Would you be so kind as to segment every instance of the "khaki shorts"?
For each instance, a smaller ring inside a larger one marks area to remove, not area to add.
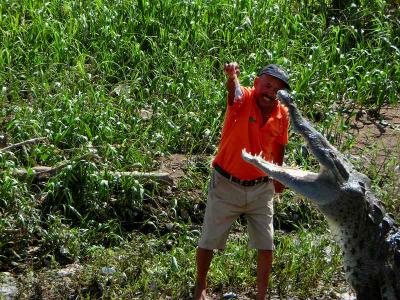
[[[230,228],[233,222],[242,214],[246,216],[248,224],[249,242],[249,248],[268,250],[274,250],[273,237],[273,204],[274,186],[272,180],[252,186],[243,186],[230,181],[213,169],[209,186],[207,203],[201,237],[198,246],[205,249],[224,249]]]

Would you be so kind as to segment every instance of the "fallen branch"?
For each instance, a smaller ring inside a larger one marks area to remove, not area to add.
[[[17,148],[30,144],[36,144],[47,140],[47,138],[45,137],[38,137],[40,138],[35,138],[27,140],[14,144],[11,145],[0,149],[0,153],[3,152],[4,152]]]
[[[90,156],[97,157],[98,159],[98,155],[92,152],[81,155],[73,160],[65,161],[56,166],[52,167],[46,166],[36,166],[29,169],[22,168],[14,170],[13,174],[17,176],[24,177],[29,175],[29,174],[33,175],[36,180],[44,180],[56,175],[58,173],[63,169],[74,162],[81,160]],[[131,171],[121,172],[107,171],[107,173],[112,175],[116,177],[129,177],[141,179],[151,179],[159,182],[163,182],[173,186],[173,179],[169,173],[165,172],[147,172]]]
[[[48,178],[52,176],[54,176],[60,171],[67,166],[72,164],[74,162],[70,160],[68,160],[58,165],[53,167],[45,166],[36,166],[31,168],[30,171],[32,171],[35,177],[35,179],[41,179]],[[28,170],[23,168],[21,169],[17,169],[13,172],[15,175],[23,177],[28,175]],[[90,156],[94,156],[96,157],[97,155],[93,153],[86,153],[74,159],[77,161]]]
[[[169,173],[163,172],[143,172],[133,171],[131,172],[107,172],[107,173],[117,177],[129,177],[141,179],[152,179],[158,182],[163,182],[173,186],[173,180]],[[41,166],[32,167],[31,170],[35,179],[42,179],[49,178],[56,175],[58,173],[64,168],[72,163],[69,161],[59,165],[55,167]],[[17,176],[23,177],[28,175],[28,169],[18,169],[13,172]]]
[[[109,172],[115,176],[123,177],[142,178],[146,178],[153,179],[160,182],[164,182],[171,185],[173,184],[173,180],[169,173],[165,172],[144,172],[133,171],[129,172]]]
[[[41,166],[32,167],[30,170],[33,174],[36,179],[40,179],[47,178],[54,176],[65,167],[69,164],[71,163],[69,161],[68,163],[64,163],[59,165],[55,167]],[[22,177],[27,176],[30,172],[29,173],[27,169],[18,169],[14,171],[14,175]]]

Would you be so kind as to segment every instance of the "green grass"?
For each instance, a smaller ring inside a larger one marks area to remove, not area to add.
[[[353,139],[347,135],[349,120],[360,107],[378,110],[384,104],[398,105],[400,69],[400,17],[397,1],[359,1],[359,5],[349,5],[342,11],[331,10],[331,2],[289,1],[199,1],[37,1],[31,0],[13,1],[1,0],[0,8],[0,143],[15,143],[34,137],[48,137],[48,142],[0,154],[0,270],[22,274],[32,283],[47,269],[56,269],[75,261],[87,267],[72,284],[71,293],[88,288],[78,296],[96,298],[100,294],[114,298],[140,296],[183,298],[189,296],[193,286],[194,252],[203,214],[209,169],[206,158],[188,167],[185,177],[171,193],[165,185],[150,181],[114,177],[112,171],[150,171],[160,168],[160,158],[176,153],[208,157],[216,152],[225,109],[225,79],[222,71],[224,63],[237,60],[241,67],[241,83],[251,85],[257,70],[269,63],[279,63],[291,73],[291,83],[300,109],[331,142],[347,153],[353,147]],[[291,233],[278,235],[271,289],[276,294],[303,298],[322,295],[341,274],[340,255],[325,233],[327,228],[322,216],[306,202],[287,190],[276,207],[276,227]],[[231,242],[226,252],[216,257],[210,276],[212,289],[219,293],[230,289],[245,294],[254,289],[254,253],[246,248],[245,237]],[[395,157],[379,165],[371,163],[358,166],[373,179],[373,189],[399,221],[398,194],[395,168],[400,160]],[[14,174],[15,169],[42,165],[53,166],[68,161],[68,167],[47,182],[36,182],[29,176],[23,180]],[[316,161],[301,154],[302,141],[292,132],[285,161],[289,165],[300,165],[306,169],[317,169]],[[103,278],[100,268],[106,265],[115,265],[117,271],[112,278]],[[32,294],[38,285],[27,284],[25,294]],[[326,251],[330,248],[332,265],[328,265]]]
[[[120,247],[108,248],[93,246],[88,249],[86,267],[78,272],[74,281],[69,283],[69,287],[78,297],[130,298],[134,297],[156,299],[168,297],[175,299],[187,299],[192,293],[194,286],[194,271],[195,249],[198,235],[185,228],[188,234],[180,235],[175,232],[166,235],[161,238],[154,235],[142,236],[132,235],[130,241],[121,243]],[[301,298],[326,295],[332,290],[331,284],[343,279],[343,274],[337,271],[341,268],[339,249],[333,243],[327,235],[318,235],[304,231],[294,234],[285,234],[277,231],[276,242],[277,247],[273,266],[274,272],[271,279],[271,291],[283,297],[287,295],[297,295]],[[255,297],[256,251],[248,249],[247,245],[248,241],[243,226],[236,226],[236,234],[230,237],[225,251],[216,253],[210,271],[210,289],[218,296],[229,291]],[[26,288],[21,291],[25,297],[31,297],[52,288],[58,278],[48,271],[42,280],[43,284],[40,292],[34,290],[28,285],[34,280],[26,278]],[[59,264],[54,260],[50,259],[53,269],[61,268]],[[109,273],[103,268],[113,269],[114,273]]]

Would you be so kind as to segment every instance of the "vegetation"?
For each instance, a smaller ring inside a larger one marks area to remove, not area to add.
[[[351,153],[355,139],[348,133],[353,118],[360,109],[378,112],[383,105],[398,103],[400,87],[400,13],[398,1],[357,1],[336,7],[337,1],[206,1],[197,0],[129,1],[75,1],[1,0],[0,8],[0,145],[12,144],[36,137],[47,137],[47,142],[0,152],[0,270],[20,274],[21,297],[42,297],[51,292],[54,297],[65,297],[65,284],[49,291],[43,274],[74,262],[84,266],[68,285],[68,296],[88,298],[162,298],[183,299],[189,297],[193,289],[194,255],[205,204],[210,156],[215,153],[225,110],[225,79],[222,71],[224,63],[236,60],[241,66],[241,83],[250,86],[257,70],[269,63],[279,63],[290,72],[292,87],[302,111],[341,151]],[[271,288],[273,294],[303,298],[325,295],[344,285],[339,251],[332,241],[323,218],[303,199],[298,199],[291,191],[285,191],[276,207],[277,246]],[[246,235],[239,232],[231,237],[227,250],[217,255],[210,274],[210,289],[217,294],[231,291],[251,296],[255,286],[255,254],[246,247]],[[399,221],[397,167],[400,163],[400,157],[395,157],[378,166],[375,159],[358,162],[359,169],[373,178],[375,192]],[[115,176],[114,171],[150,171],[160,169],[161,160],[179,152],[194,158],[185,168],[185,176],[172,187],[152,180]],[[286,158],[287,165],[300,165],[305,169],[316,169],[316,162],[300,151],[302,143],[292,132]],[[33,166],[55,166],[65,164],[60,173],[45,180],[36,180]],[[15,172],[23,167],[28,171],[23,178]]]

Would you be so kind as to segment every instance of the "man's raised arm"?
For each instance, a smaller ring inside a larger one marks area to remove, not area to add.
[[[243,94],[241,90],[240,85],[238,78],[239,73],[240,75],[240,70],[239,65],[235,62],[231,62],[233,63],[226,64],[224,67],[224,71],[227,76],[227,81],[226,85],[228,93],[228,102],[229,106],[233,105],[235,101],[239,101],[243,98]]]

